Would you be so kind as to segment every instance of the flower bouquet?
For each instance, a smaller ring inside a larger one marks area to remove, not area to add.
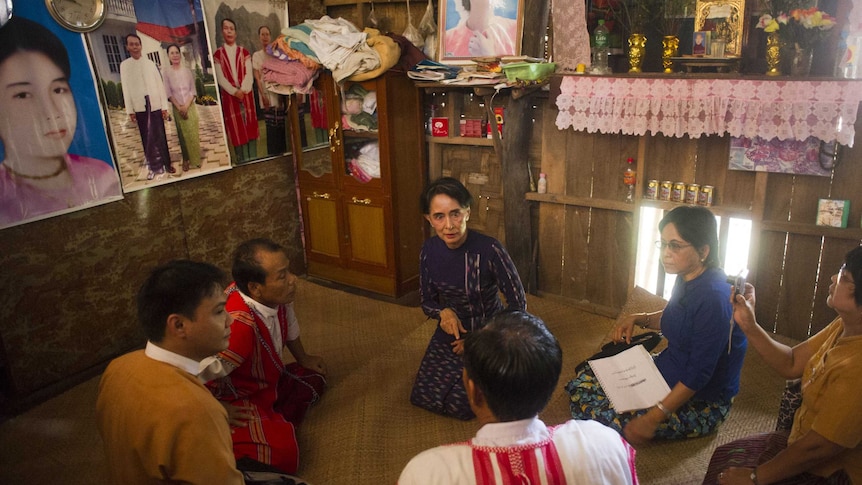
[[[827,36],[829,31],[836,23],[834,17],[814,7],[807,9],[794,9],[787,13],[780,13],[775,17],[768,13],[761,15],[757,27],[769,33],[778,31],[786,42],[793,44],[797,44],[802,48],[809,49],[813,47]]]
[[[796,74],[806,75],[810,67],[811,58],[816,45],[826,38],[836,23],[835,18],[815,7],[805,8],[790,8],[786,10],[775,10],[798,5],[797,1],[770,1],[771,11],[762,15],[759,19],[757,26],[773,37],[777,36],[781,42],[781,47],[784,57],[793,56],[791,70]]]

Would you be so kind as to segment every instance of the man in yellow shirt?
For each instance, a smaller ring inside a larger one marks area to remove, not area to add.
[[[231,319],[225,309],[225,296],[222,289],[226,279],[222,271],[209,264],[183,260],[168,263],[155,269],[143,284],[137,296],[138,317],[148,341],[145,349],[132,352],[113,360],[102,376],[97,403],[97,422],[105,447],[110,483],[126,485],[168,483],[243,485],[243,477],[236,467],[226,411],[199,380],[200,361],[226,348],[229,340]]]

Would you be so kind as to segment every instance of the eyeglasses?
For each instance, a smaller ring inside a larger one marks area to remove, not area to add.
[[[849,275],[842,278],[843,274],[846,269],[846,264],[843,264],[839,269],[837,275],[836,282],[836,286],[842,282],[842,280],[847,284],[855,284],[855,283]]]
[[[675,241],[667,242],[659,241],[655,241],[655,245],[658,249],[663,250],[667,248],[673,253],[677,253],[684,248],[692,246],[692,244],[681,244]]]

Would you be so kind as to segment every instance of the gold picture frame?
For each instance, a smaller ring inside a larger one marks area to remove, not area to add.
[[[725,57],[740,57],[742,53],[742,47],[744,38],[745,16],[745,0],[697,0],[695,14],[694,31],[712,31],[712,41],[725,40]]]

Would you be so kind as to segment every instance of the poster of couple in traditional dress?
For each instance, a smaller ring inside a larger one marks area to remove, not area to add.
[[[231,169],[231,161],[221,114],[203,12],[200,0],[122,0],[108,4],[108,17],[101,27],[88,35],[93,60],[102,90],[114,151],[125,191],[133,191]]]

